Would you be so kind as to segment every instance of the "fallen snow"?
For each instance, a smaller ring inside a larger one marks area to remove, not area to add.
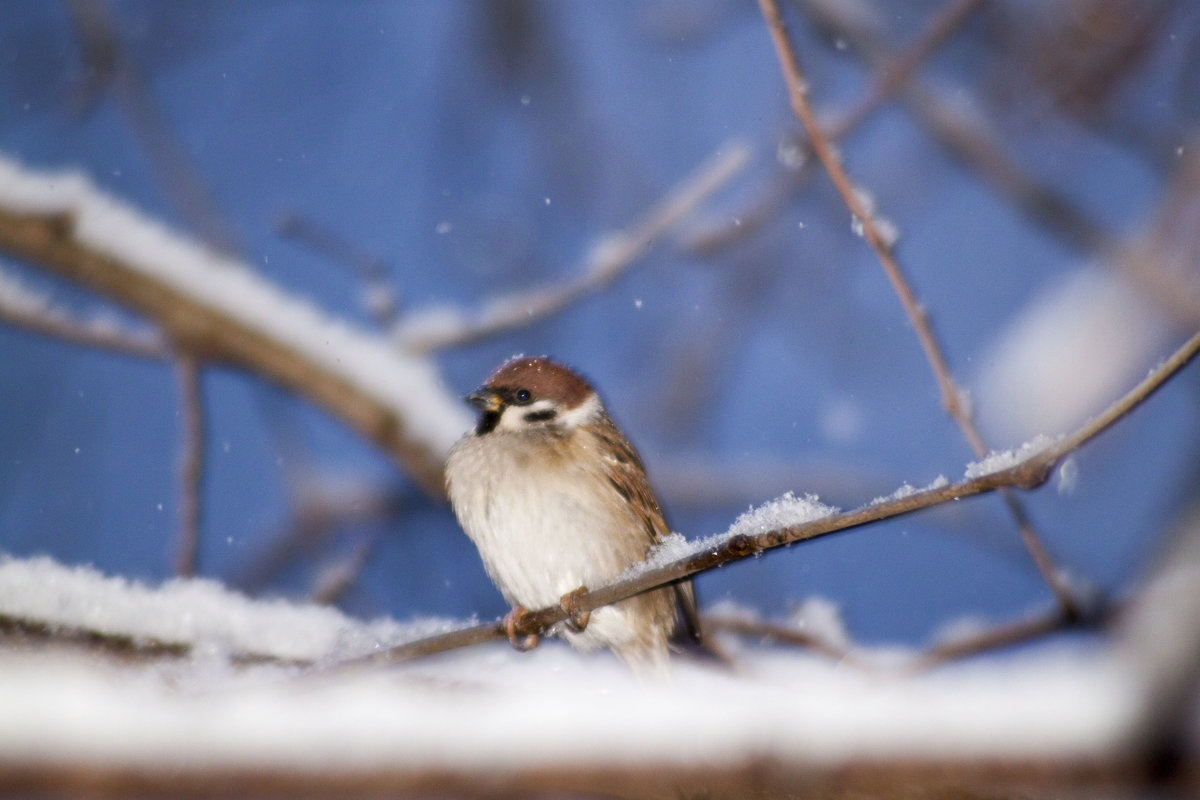
[[[726,531],[695,540],[689,540],[677,533],[672,533],[650,551],[646,560],[633,566],[618,576],[618,581],[634,578],[646,572],[698,554],[717,550],[733,537],[740,535],[752,535],[799,525],[837,513],[839,509],[821,503],[816,495],[809,494],[801,498],[789,491],[782,496],[742,513]]]
[[[680,659],[668,682],[640,683],[610,654],[585,656],[552,642],[527,655],[501,644],[470,648],[408,665],[314,674],[268,666],[237,669],[220,662],[220,655],[132,664],[77,650],[0,648],[0,765],[101,766],[112,769],[284,769],[294,771],[445,769],[490,771],[532,766],[739,763],[749,758],[829,765],[850,757],[1073,757],[1118,747],[1136,706],[1135,682],[1111,659],[1079,646],[992,663],[953,667],[915,677],[872,675],[786,648],[742,651],[739,669],[723,670]],[[245,599],[203,580],[178,580],[153,588],[40,559],[5,561],[0,570],[0,614],[37,615],[56,625],[116,630],[146,637],[218,642],[220,646],[308,657],[348,656],[402,633],[396,622],[359,623],[325,608]],[[802,617],[823,635],[839,636],[834,606],[809,604]]]
[[[869,505],[877,505],[895,500],[903,499],[919,492],[936,490],[949,485],[948,479],[944,475],[940,475],[926,486],[921,488],[914,487],[906,482],[889,495],[876,497],[871,501]]]
[[[816,495],[807,494],[803,497],[797,497],[791,491],[780,497],[744,512],[734,522],[727,533],[728,537],[743,534],[751,535],[799,525],[838,513],[839,509],[820,502]]]
[[[73,232],[79,242],[171,286],[204,305],[298,351],[308,359],[365,391],[406,421],[408,434],[442,456],[471,424],[470,414],[444,386],[432,362],[398,352],[381,338],[328,315],[310,303],[282,291],[239,262],[220,255],[172,231],[118,199],[98,189],[80,172],[36,172],[0,155],[0,206],[27,214],[69,214],[74,221]]]
[[[984,459],[977,462],[970,462],[965,471],[965,479],[970,480],[1004,470],[1015,466],[1056,444],[1056,438],[1040,434],[1016,448],[1010,450],[990,452]]]
[[[365,654],[392,644],[449,629],[453,624],[438,619],[407,626],[388,620],[365,623],[353,620],[333,609],[278,600],[251,600],[208,579],[175,579],[155,588],[119,577],[106,576],[87,566],[68,568],[47,557],[20,560],[0,556],[0,614],[19,619],[39,621],[51,627],[74,628],[150,642],[189,645],[206,654],[255,654],[285,660],[317,661]]]

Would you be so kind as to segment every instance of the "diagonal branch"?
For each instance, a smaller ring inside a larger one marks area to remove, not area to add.
[[[903,88],[932,53],[960,28],[986,0],[952,0],[940,10],[927,30],[910,46],[901,51],[897,56],[883,65],[879,75],[867,94],[847,112],[828,125],[827,136],[834,140],[840,139],[863,122],[879,107]]]
[[[156,100],[150,86],[120,36],[107,4],[96,0],[68,0],[66,5],[69,20],[78,36],[85,60],[95,84],[85,87],[91,91],[108,89],[127,120],[162,188],[203,239],[226,253],[242,252],[237,235],[221,213],[211,191],[181,142],[161,104]]]
[[[870,207],[845,170],[838,155],[824,133],[808,100],[806,83],[794,48],[776,0],[760,0],[760,7],[768,25],[789,91],[792,107],[810,139],[812,146],[856,222],[856,226],[876,255],[913,325],[923,350],[937,381],[945,410],[955,421],[977,456],[981,457],[990,449],[973,420],[961,389],[954,378],[940,342],[934,332],[927,312],[892,252],[892,242],[881,230]],[[1004,491],[1002,496],[1039,571],[1067,612],[1074,617],[1082,613],[1070,588],[1060,574],[1042,540],[1034,528],[1023,505],[1011,493]]]
[[[1072,433],[1057,440],[1030,447],[1028,456],[1010,453],[989,456],[984,462],[972,465],[965,480],[951,485],[937,485],[902,496],[755,534],[723,534],[692,543],[688,554],[661,565],[651,565],[629,576],[577,596],[577,609],[588,611],[695,576],[700,573],[774,549],[909,514],[941,504],[1007,488],[1033,489],[1042,485],[1065,458],[1103,433],[1148,399],[1200,353],[1200,333],[1196,334],[1145,378],[1110,407]],[[337,663],[334,668],[354,667],[372,663],[404,661],[506,637],[503,622],[499,620],[412,641],[365,657]],[[528,614],[519,633],[542,633],[567,618],[563,607],[555,605]]]
[[[829,123],[826,133],[828,140],[838,141],[851,133],[908,84],[922,64],[967,21],[984,0],[951,0],[935,17],[930,26],[916,39],[893,58],[880,66],[870,87],[853,105]],[[774,172],[765,189],[748,207],[726,222],[715,222],[687,235],[684,246],[694,252],[707,253],[745,239],[773,217],[780,206],[809,175],[811,148],[807,142],[797,141],[779,145],[793,151]]]
[[[218,255],[177,235],[93,186],[82,176],[35,173],[0,157],[0,250],[89,288],[156,322],[176,348],[206,362],[237,366],[295,392],[331,413],[394,457],[424,490],[436,498],[442,495],[442,463],[446,451],[470,423],[469,415],[443,385],[432,363],[396,352],[388,343],[283,292],[236,261]]]
[[[397,329],[396,338],[406,349],[418,352],[465,345],[496,334],[526,325],[554,314],[579,299],[612,283],[667,232],[681,222],[709,197],[723,187],[749,163],[751,153],[749,147],[738,139],[725,144],[627,229],[603,237],[584,260],[575,277],[556,285],[538,287],[494,299],[471,318],[463,312],[451,309],[431,309],[416,315]]]

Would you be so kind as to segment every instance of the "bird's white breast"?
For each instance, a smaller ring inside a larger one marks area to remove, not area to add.
[[[637,521],[625,504],[620,503],[599,466],[604,462],[572,448],[594,448],[597,442],[582,431],[575,431],[569,441],[525,434],[496,433],[467,436],[454,447],[447,462],[447,488],[462,527],[477,546],[488,572],[509,602],[533,609],[558,603],[562,595],[583,585],[598,587],[644,557],[649,537],[637,534]]]

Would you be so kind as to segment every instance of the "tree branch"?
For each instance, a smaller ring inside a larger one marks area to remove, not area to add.
[[[184,430],[180,468],[180,525],[175,568],[177,574],[192,577],[196,572],[202,514],[202,492],[205,469],[205,421],[201,381],[200,366],[196,358],[185,353],[177,357],[177,373],[179,379]]]
[[[0,321],[17,328],[82,346],[100,349],[127,356],[152,359],[165,359],[169,357],[168,349],[159,333],[149,330],[126,330],[107,320],[84,321],[73,317],[63,310],[50,306],[46,299],[22,285],[16,277],[0,270]]]
[[[852,181],[823,131],[808,100],[806,83],[776,0],[760,0],[760,7],[768,25],[784,75],[793,109],[809,137],[815,151],[849,210],[857,227],[876,255],[913,326],[940,389],[944,409],[958,425],[977,457],[982,457],[990,449],[973,420],[963,393],[953,375],[941,344],[933,330],[928,314],[892,251],[892,241],[882,233],[872,209]],[[1001,496],[1017,524],[1022,539],[1042,576],[1069,614],[1079,616],[1081,610],[1019,500],[1005,490]]]
[[[1195,358],[1200,349],[1200,333],[1196,334],[1129,392],[1076,431],[1037,449],[1014,463],[1012,453],[990,458],[967,471],[972,476],[958,483],[931,487],[897,498],[890,499],[794,525],[753,534],[720,535],[692,543],[691,553],[661,566],[650,566],[626,578],[577,596],[577,609],[588,611],[695,576],[700,573],[774,549],[893,518],[904,516],[930,507],[1006,488],[1035,489],[1043,484],[1062,460],[1101,434],[1159,390],[1171,378]],[[403,661],[506,637],[502,621],[495,621],[405,643],[382,652],[334,665],[339,668],[371,663]],[[527,614],[524,627],[517,633],[542,634],[567,617],[561,606],[552,606]],[[993,460],[1000,466],[988,471]]]
[[[327,316],[271,286],[237,262],[216,255],[173,234],[114,199],[96,190],[82,176],[40,175],[0,158],[0,249],[96,291],[155,321],[177,348],[201,360],[240,367],[275,382],[322,407],[392,455],[430,495],[442,497],[442,461],[451,444],[471,423],[466,411],[445,388],[432,364],[396,352],[384,341]]]
[[[406,349],[418,352],[460,346],[509,330],[524,326],[554,314],[579,299],[612,283],[669,230],[681,222],[709,197],[725,185],[745,167],[751,157],[749,147],[736,139],[724,145],[627,229],[601,238],[593,247],[574,277],[560,284],[540,287],[497,298],[474,315],[473,319],[458,310],[434,309],[419,313],[398,327],[396,338]],[[442,319],[453,320],[442,331]]]

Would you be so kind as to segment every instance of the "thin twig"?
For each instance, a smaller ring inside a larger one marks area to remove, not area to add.
[[[211,192],[173,130],[171,124],[118,34],[107,5],[96,0],[69,0],[66,8],[84,51],[84,59],[93,69],[99,85],[110,89],[119,109],[124,113],[162,187],[196,232],[212,246],[230,254],[243,251],[236,234],[220,212]]]
[[[856,128],[906,85],[924,62],[961,27],[982,4],[985,0],[950,0],[934,17],[928,28],[912,43],[886,62],[878,71],[877,76],[866,95],[845,113],[826,126],[826,136],[835,142]]]
[[[152,320],[178,348],[186,349],[204,360],[244,368],[321,406],[392,455],[430,496],[443,497],[442,458],[461,416],[465,430],[468,416],[434,377],[432,366],[396,353],[377,337],[364,334],[351,325],[339,325],[330,332],[380,364],[392,362],[422,384],[425,401],[418,405],[377,382],[357,364],[316,358],[304,339],[244,314],[235,297],[199,294],[166,277],[155,252],[140,253],[92,240],[85,233],[101,203],[111,204],[130,231],[129,241],[146,234],[148,239],[187,257],[182,262],[196,280],[202,277],[197,271],[211,267],[214,278],[239,273],[247,291],[252,288],[279,309],[296,310],[283,292],[249,272],[245,266],[216,258],[209,252],[165,232],[151,220],[122,206],[119,201],[93,189],[76,197],[63,196],[36,209],[0,205],[0,250],[100,293]],[[54,177],[18,169],[0,159],[0,170],[49,194],[54,184]],[[308,313],[308,325],[319,325],[327,318]]]
[[[723,144],[716,153],[676,186],[641,218],[623,231],[606,235],[591,250],[572,278],[560,284],[539,287],[497,298],[471,317],[461,312],[437,310],[420,315],[399,327],[395,337],[406,349],[421,352],[463,345],[546,318],[585,296],[608,286],[622,274],[660,238],[683,220],[708,198],[724,186],[749,163],[751,152],[749,147],[738,139]],[[430,328],[425,319],[453,317],[456,323],[446,332]]]
[[[932,328],[929,317],[893,253],[891,243],[881,232],[873,213],[851,179],[824,133],[808,100],[806,83],[793,45],[776,0],[760,0],[760,5],[774,43],[788,89],[793,109],[809,137],[814,149],[869,245],[876,255],[913,326],[939,386],[944,409],[956,422],[978,457],[982,457],[990,449],[973,420],[961,389],[954,378],[942,347]],[[1021,537],[1042,576],[1069,614],[1077,615],[1081,612],[1070,589],[1060,575],[1053,560],[1019,500],[1007,492],[1002,492],[1004,501],[1017,522]]]
[[[924,62],[968,20],[984,0],[951,0],[935,17],[927,29],[892,59],[877,69],[873,82],[856,103],[827,125],[825,134],[832,141],[838,141],[855,130],[905,86]],[[695,252],[709,252],[743,239],[761,227],[809,175],[811,147],[807,141],[796,141],[787,144],[799,152],[790,161],[797,166],[780,165],[761,194],[746,210],[734,215],[731,221],[718,225],[712,225],[688,235],[685,247]]]
[[[1068,615],[1060,605],[1056,604],[1052,608],[1014,620],[985,627],[968,635],[958,636],[932,645],[920,654],[912,666],[913,670],[923,670],[946,663],[1031,641],[1048,634],[1078,624],[1078,620]]]
[[[1062,460],[1095,438],[1149,398],[1200,353],[1200,333],[1196,334],[1131,390],[1098,416],[1075,431],[1008,467],[969,478],[955,484],[927,488],[905,496],[874,503],[793,526],[757,533],[719,537],[693,554],[584,593],[577,597],[577,609],[588,611],[695,576],[700,573],[774,549],[912,513],[941,504],[1010,487],[1032,489],[1042,486]],[[338,663],[334,668],[355,667],[369,663],[398,662],[506,637],[502,619],[410,642],[364,657]],[[567,617],[562,607],[557,605],[528,613],[518,634],[542,634]]]
[[[396,290],[391,284],[385,263],[382,259],[367,252],[341,234],[297,211],[292,210],[281,215],[276,224],[276,230],[280,235],[305,246],[336,264],[355,272],[366,285],[367,293],[367,310],[375,321],[381,325],[388,326],[395,324],[398,310]]]
[[[901,88],[901,95],[916,118],[950,154],[978,173],[1019,211],[1076,249],[1089,254],[1104,254],[1117,245],[1113,236],[1090,219],[1064,195],[1021,168],[991,136],[984,126],[965,111],[961,103],[916,81],[910,81]],[[806,11],[819,16],[823,23],[834,26],[853,43],[855,52],[863,52],[881,69],[889,62],[884,43],[850,14],[843,14],[838,3],[809,1]]]
[[[321,569],[309,594],[313,602],[325,605],[336,603],[357,581],[372,551],[373,539],[363,537],[354,547],[350,553]]]
[[[786,644],[811,650],[838,662],[849,663],[862,668],[871,668],[872,664],[858,657],[854,648],[818,635],[793,625],[777,622],[772,622],[745,615],[715,614],[702,614],[702,627],[706,634],[711,631],[722,631],[742,636],[757,637],[770,642]]]
[[[85,321],[71,317],[64,310],[48,306],[41,298],[28,291],[9,275],[0,272],[0,321],[45,336],[82,346],[100,349],[126,356],[153,359],[166,359],[170,354],[161,336],[153,330],[128,330],[107,321]]]
[[[182,352],[176,358],[180,389],[184,431],[180,469],[180,515],[176,562],[176,574],[184,576],[194,575],[196,571],[202,515],[202,497],[205,469],[205,427],[200,366],[196,357]]]

